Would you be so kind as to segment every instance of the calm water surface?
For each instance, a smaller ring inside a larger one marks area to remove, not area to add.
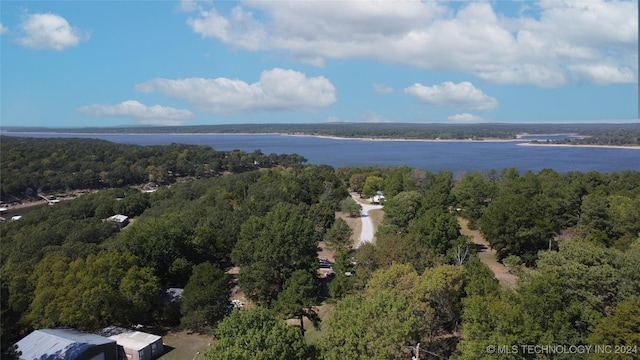
[[[497,170],[513,167],[521,171],[539,171],[546,168],[550,168],[562,173],[573,171],[586,172],[590,171],[609,172],[628,170],[640,170],[640,150],[603,148],[522,146],[515,142],[456,142],[378,141],[351,139],[335,139],[301,136],[292,136],[273,134],[264,135],[188,134],[79,134],[11,133],[3,132],[4,135],[33,137],[97,138],[119,143],[145,145],[163,145],[175,143],[206,145],[218,150],[231,150],[238,149],[250,152],[259,149],[266,154],[274,153],[283,154],[297,153],[305,157],[310,164],[326,164],[335,167],[376,165],[387,166],[396,166],[405,165],[434,172],[445,170],[458,174],[463,172]]]

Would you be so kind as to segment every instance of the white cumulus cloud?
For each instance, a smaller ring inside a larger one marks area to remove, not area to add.
[[[467,113],[463,113],[459,114],[456,114],[448,117],[448,121],[450,122],[461,123],[477,123],[486,121],[481,117],[476,115],[475,115]]]
[[[0,23],[0,35],[3,34],[7,33],[10,30],[1,24],[3,23]]]
[[[460,71],[470,73],[495,84],[531,84],[543,87],[559,87],[573,81],[571,65],[597,66],[610,59],[613,67],[633,71],[637,82],[638,65],[633,56],[638,53],[638,2],[633,0],[612,1],[600,0],[579,1],[567,0],[547,0],[521,3],[522,10],[519,15],[510,16],[496,12],[502,2],[456,2],[454,6],[446,2],[411,0],[396,1],[362,0],[358,1],[247,1],[225,13],[208,6],[190,17],[186,22],[193,32],[235,47],[253,51],[285,51],[295,60],[321,66],[329,59],[373,59],[385,62],[403,64],[436,71]],[[614,77],[613,82],[626,82],[626,77]],[[592,78],[596,84],[602,83],[596,78]]]
[[[189,18],[187,22],[194,32],[198,33],[205,37],[217,38],[234,46],[251,50],[262,50],[267,42],[266,35],[262,25],[252,17],[252,13],[244,11],[241,7],[237,6],[231,12],[230,18],[228,19],[221,15],[213,8],[209,11],[201,10],[199,12],[200,17],[196,18]]]
[[[141,92],[158,92],[173,98],[185,99],[194,106],[204,111],[215,114],[220,114],[241,111],[261,110],[290,111],[313,110],[333,104],[336,100],[336,90],[332,83],[324,77],[309,77],[298,71],[275,68],[261,73],[259,81],[251,84],[238,79],[218,78],[213,79],[199,78],[190,78],[174,80],[157,78],[135,86],[135,90]]]
[[[59,15],[51,13],[43,13],[39,14],[30,14],[26,16],[19,26],[20,34],[17,39],[18,43],[25,47],[36,49],[49,49],[61,51],[65,48],[78,45],[80,41],[85,41],[89,39],[89,33],[78,29],[71,26],[66,19]]]
[[[427,86],[417,83],[404,89],[405,93],[409,94],[418,98],[420,102],[426,105],[435,106],[452,107],[467,110],[487,111],[492,110],[498,107],[498,101],[482,92],[469,82],[462,82],[457,84],[452,82],[444,82],[438,85]]]
[[[602,64],[580,64],[569,66],[569,69],[578,80],[582,80],[586,82],[602,85],[606,85],[616,83],[634,83],[637,79],[633,70],[627,67],[619,68],[614,65]]]
[[[188,110],[175,109],[175,108],[156,105],[150,107],[134,100],[128,100],[115,105],[102,105],[94,104],[80,107],[76,110],[89,116],[112,117],[122,117],[135,119],[139,124],[148,125],[179,125],[183,124],[189,119],[193,117],[193,113]]]
[[[213,1],[209,0],[181,0],[177,7],[176,6],[177,11],[182,12],[188,12],[203,11],[203,5],[211,5]]]

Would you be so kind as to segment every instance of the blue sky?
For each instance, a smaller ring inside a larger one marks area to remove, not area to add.
[[[537,1],[431,1],[306,0],[302,1],[58,1],[2,1],[0,21],[0,126],[95,127],[138,125],[189,125],[251,123],[393,122],[438,123],[519,122],[567,123],[572,122],[638,122],[638,1],[563,0]]]

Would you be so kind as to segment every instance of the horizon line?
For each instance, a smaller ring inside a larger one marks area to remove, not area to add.
[[[291,122],[281,123],[277,122],[267,123],[236,123],[214,124],[174,125],[148,125],[126,124],[107,126],[49,126],[27,125],[14,125],[4,126],[0,124],[0,130],[7,129],[40,129],[63,130],[78,129],[76,130],[91,129],[103,129],[103,130],[120,128],[139,129],[180,128],[212,127],[223,126],[261,126],[274,125],[285,126],[289,125],[294,126],[323,125],[409,125],[427,126],[431,125],[462,126],[495,125],[510,125],[514,126],[525,125],[554,125],[558,126],[567,125],[608,125],[631,124],[640,124],[640,119],[611,119],[613,120],[583,121],[553,122],[470,122],[466,123],[462,122],[430,122],[426,123],[422,122],[317,122],[301,123]]]

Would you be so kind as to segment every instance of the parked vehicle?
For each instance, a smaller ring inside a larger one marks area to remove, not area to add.
[[[319,267],[322,268],[332,268],[333,264],[333,263],[325,259],[320,259],[319,262]]]

